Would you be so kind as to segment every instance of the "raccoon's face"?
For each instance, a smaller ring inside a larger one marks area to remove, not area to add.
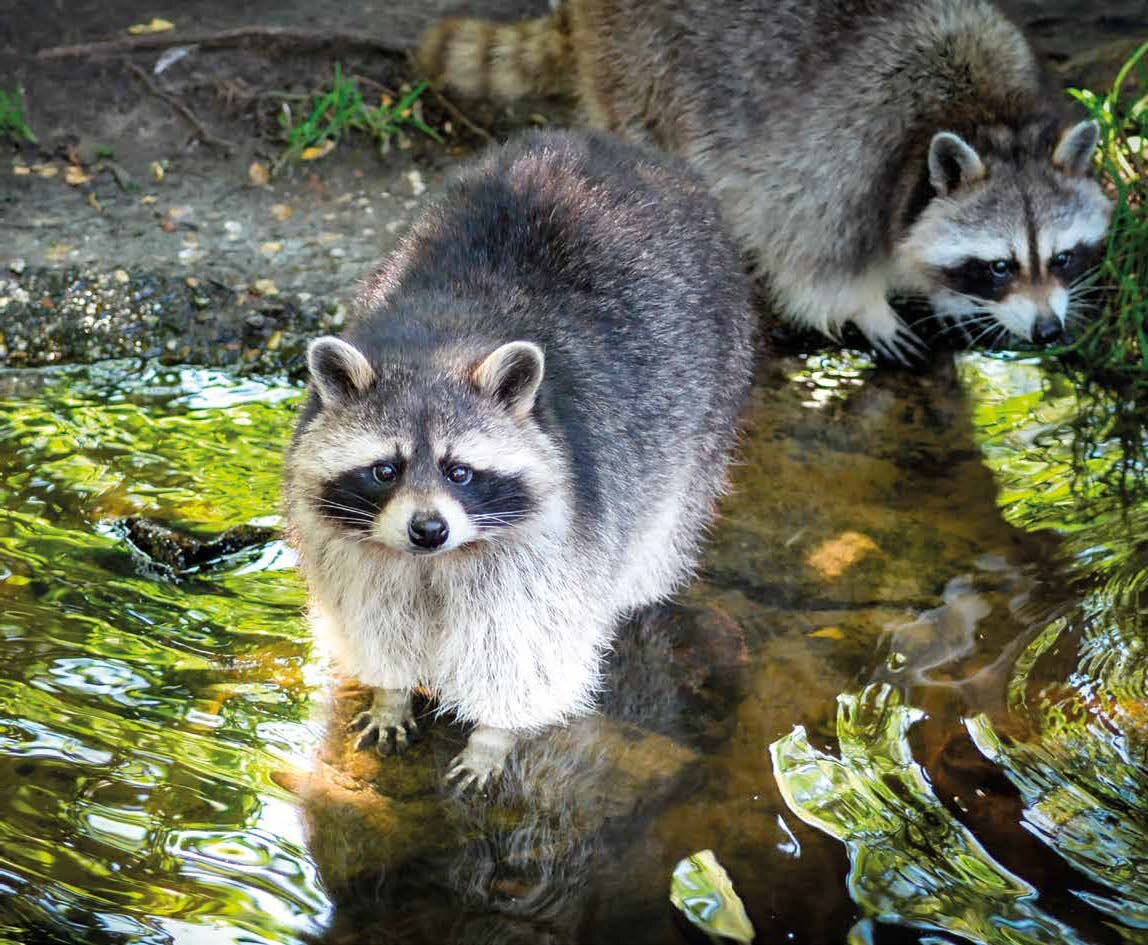
[[[992,345],[1009,335],[1028,342],[1052,343],[1063,339],[1071,321],[1087,312],[1090,282],[1103,255],[1112,205],[1089,172],[1100,129],[1090,120],[1072,127],[1041,157],[1039,146],[1002,130],[982,156],[955,133],[943,132],[933,138],[929,158],[930,181],[937,193],[897,249],[902,281],[929,298],[936,318],[961,324],[970,342]],[[1017,162],[1017,151],[1033,156]]]
[[[396,365],[386,372],[377,372],[359,350],[344,340],[328,337],[312,342],[308,355],[311,377],[321,407],[299,433],[291,455],[292,489],[309,508],[312,520],[350,540],[377,544],[397,552],[414,555],[443,554],[478,542],[503,540],[545,526],[549,496],[554,493],[561,468],[551,444],[530,415],[543,372],[543,351],[530,342],[512,342],[457,370]]]

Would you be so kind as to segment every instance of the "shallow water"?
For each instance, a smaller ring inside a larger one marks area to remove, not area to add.
[[[438,781],[466,733],[442,721],[401,761],[351,753],[341,729],[365,695],[331,676],[311,648],[290,553],[275,539],[178,571],[126,540],[122,520],[135,515],[208,539],[239,523],[275,524],[280,457],[301,392],[285,381],[125,363],[0,375],[0,940],[15,942],[500,942],[704,942],[668,902],[670,875],[680,859],[708,847],[728,871],[762,942],[1148,942],[1148,686],[1141,592],[1148,577],[1143,418],[1030,362],[966,356],[923,377],[875,371],[862,358],[820,357],[774,361],[759,377],[740,464],[700,578],[678,604],[634,621],[620,633],[600,716],[526,744],[499,793],[463,802],[443,794]]]

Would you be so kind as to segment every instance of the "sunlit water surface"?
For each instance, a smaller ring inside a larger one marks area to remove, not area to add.
[[[761,372],[738,467],[699,580],[677,605],[638,618],[620,634],[599,716],[527,743],[502,788],[489,797],[454,800],[439,780],[466,733],[442,720],[401,760],[351,752],[342,728],[365,695],[330,678],[300,616],[305,596],[288,549],[274,539],[178,573],[124,538],[123,520],[136,515],[206,540],[238,524],[277,525],[281,457],[302,392],[284,381],[130,363],[0,374],[0,940],[16,943],[704,942],[669,903],[669,876],[680,858],[709,847],[728,871],[762,942],[1148,942],[1148,714],[1142,592],[1146,579],[1143,419],[1109,396],[1087,393],[1034,363],[966,357],[922,377],[873,371],[866,361],[845,357],[779,360]]]

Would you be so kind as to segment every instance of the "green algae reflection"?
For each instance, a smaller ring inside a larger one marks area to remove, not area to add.
[[[277,542],[178,584],[154,574],[108,528],[108,521],[134,513],[207,534],[277,513],[280,459],[300,392],[283,382],[233,379],[214,371],[119,363],[81,369],[0,373],[0,862],[0,942],[164,942],[196,935],[213,942],[293,942],[320,927],[328,906],[306,853],[297,812],[272,775],[295,764],[314,737],[308,724],[307,633],[299,617],[303,596],[286,552]]]
[[[965,827],[958,822],[935,797],[924,771],[913,761],[908,739],[908,728],[921,717],[920,711],[903,704],[897,690],[881,683],[839,698],[837,725],[840,759],[814,749],[801,726],[770,746],[775,776],[790,809],[806,822],[845,842],[850,858],[849,892],[867,916],[957,934],[976,942],[1027,945],[1079,942],[1072,931],[1031,903],[1037,892],[1027,883],[998,865]]]
[[[1148,586],[1148,410],[1115,391],[1097,390],[1051,375],[1033,363],[994,363],[969,359],[962,371],[975,396],[986,456],[1001,484],[1001,509],[1006,518],[1023,528],[1052,530],[1061,538],[1067,573],[1079,589],[1078,601],[1066,614],[1050,623],[1017,660],[1008,687],[1009,718],[1005,724],[981,712],[965,722],[980,752],[1000,766],[1022,796],[1025,827],[1076,870],[1112,892],[1076,891],[1081,899],[1119,921],[1125,937],[1142,941],[1148,924],[1148,634],[1143,603]]]
[[[978,446],[998,485],[997,504],[1004,519],[1017,529],[1054,535],[1060,551],[1057,571],[1040,577],[1065,591],[1066,602],[1049,611],[1035,606],[1031,634],[1002,676],[1003,708],[994,714],[973,710],[963,721],[976,749],[1011,781],[1023,802],[1020,825],[1078,872],[1077,898],[1117,922],[1108,926],[1128,941],[1143,941],[1148,925],[1148,642],[1142,601],[1148,581],[1148,414],[1145,405],[1030,361],[964,356],[958,370],[971,404]],[[983,943],[1077,942],[1076,933],[1038,907],[1034,887],[1001,866],[937,799],[925,771],[912,759],[907,731],[923,713],[908,704],[919,691],[875,685],[839,696],[839,759],[814,749],[800,727],[771,745],[775,777],[789,807],[802,819],[844,842],[851,862],[848,891],[867,917],[952,933]]]

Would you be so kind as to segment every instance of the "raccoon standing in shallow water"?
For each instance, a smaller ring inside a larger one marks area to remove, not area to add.
[[[573,92],[588,123],[682,154],[702,173],[723,205],[726,219],[790,319],[834,336],[850,320],[885,354],[905,358],[919,343],[888,303],[893,295],[926,297],[938,317],[961,325],[972,340],[1011,336],[1045,343],[1059,338],[1072,314],[1083,277],[1101,252],[1111,206],[1089,173],[1099,129],[1093,122],[1063,123],[1056,93],[1045,88],[1033,54],[1020,31],[988,0],[743,0],[707,4],[694,0],[569,0],[548,17],[510,25],[450,19],[432,28],[422,43],[419,60],[433,79],[466,94],[512,99],[528,93]]]
[[[738,413],[750,381],[754,316],[744,276],[705,186],[674,159],[605,138],[537,133],[478,162],[460,177],[366,285],[345,336],[318,338],[307,352],[313,388],[288,455],[285,492],[288,516],[311,592],[313,619],[344,669],[375,689],[371,708],[358,719],[361,747],[401,751],[413,729],[411,691],[428,686],[444,708],[478,725],[451,772],[462,782],[481,781],[498,769],[517,732],[531,732],[591,708],[604,652],[619,617],[668,596],[688,577],[723,483]]]

